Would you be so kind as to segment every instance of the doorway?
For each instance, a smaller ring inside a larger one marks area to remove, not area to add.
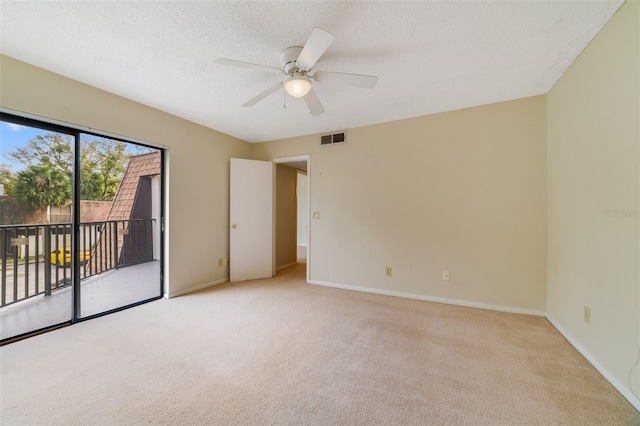
[[[304,280],[309,281],[310,273],[310,231],[309,227],[310,209],[310,155],[278,158],[272,160],[276,165],[276,206],[275,210],[276,218],[275,247],[276,271],[292,266],[298,263],[304,263],[306,271]]]

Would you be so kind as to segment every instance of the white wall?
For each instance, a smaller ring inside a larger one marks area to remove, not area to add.
[[[318,135],[255,144],[252,149],[255,160],[311,154],[311,211],[320,211],[320,219],[310,220],[311,280],[321,282],[458,300],[540,312],[546,309],[546,97],[531,98],[348,130],[346,144],[321,147]],[[451,282],[441,281],[443,270],[451,271]],[[384,277],[385,265],[393,268],[393,277]]]
[[[552,319],[599,364],[606,370],[617,384],[628,391],[627,378],[640,349],[640,219],[637,213],[640,206],[640,2],[629,1],[624,4],[563,75],[548,94],[548,190],[549,194],[548,311]],[[591,307],[591,326],[582,321],[584,305]],[[640,373],[636,370],[632,380],[636,393],[640,392]]]
[[[304,246],[308,245],[308,227],[309,217],[307,192],[307,184],[308,184],[306,172],[298,170],[297,175],[296,197],[297,201],[297,245]]]
[[[168,170],[168,255],[168,294],[184,292],[204,284],[224,280],[228,275],[228,267],[219,267],[217,259],[229,257],[229,157],[250,158],[251,147],[248,143],[177,117],[27,64],[6,56],[0,56],[0,107],[65,122],[169,147],[167,154]]]

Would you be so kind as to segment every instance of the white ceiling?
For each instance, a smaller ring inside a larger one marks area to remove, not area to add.
[[[218,1],[118,2],[86,1],[40,2],[0,1],[0,49],[2,53],[251,142],[333,131],[546,93],[562,73],[621,5],[623,0],[606,1],[348,2],[226,2]],[[279,52],[290,45],[303,45],[315,25],[335,34],[336,40],[313,69],[317,70],[379,75],[376,89],[340,88],[314,83],[326,113],[312,118],[302,100],[289,98],[285,110],[281,91],[248,109],[240,105],[282,78],[276,75],[252,70],[214,65],[214,60],[223,57],[279,67]]]

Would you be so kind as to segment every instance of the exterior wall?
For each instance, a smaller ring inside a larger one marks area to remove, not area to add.
[[[105,221],[107,218],[112,205],[112,201],[95,201],[81,200],[80,205],[81,222],[92,222]]]
[[[0,199],[0,225],[29,224],[48,223],[47,209],[33,209],[23,205],[12,196],[2,196]]]

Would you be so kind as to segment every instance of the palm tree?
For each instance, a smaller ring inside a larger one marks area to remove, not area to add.
[[[25,205],[35,208],[44,208],[50,206],[60,207],[66,205],[71,199],[72,193],[70,180],[67,174],[56,168],[46,165],[32,165],[23,171],[19,172],[16,180],[15,191],[17,198]]]

